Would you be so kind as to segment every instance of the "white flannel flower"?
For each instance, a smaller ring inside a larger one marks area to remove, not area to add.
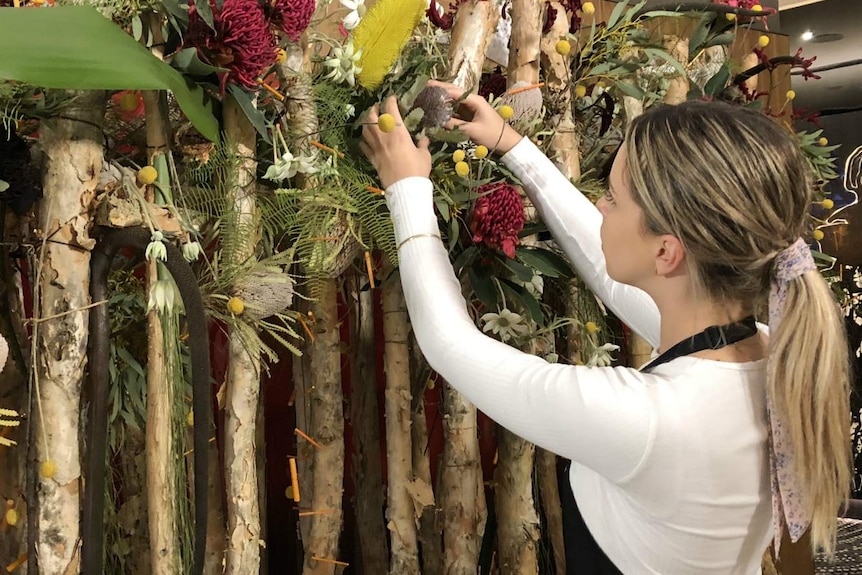
[[[164,237],[161,231],[155,231],[151,237],[151,241],[146,248],[145,255],[146,259],[151,260],[167,261],[167,252],[166,247],[163,242]]]
[[[486,313],[479,319],[484,323],[483,332],[490,332],[500,336],[501,340],[505,342],[514,337],[523,336],[529,332],[529,328],[522,316],[505,308],[498,313]]]
[[[289,150],[286,150],[267,170],[263,177],[273,181],[282,181],[293,177],[296,173],[295,158]]]
[[[585,365],[589,367],[605,367],[610,366],[614,359],[610,354],[610,352],[620,350],[619,346],[610,343],[606,343],[596,349]]]
[[[350,39],[342,46],[333,46],[330,58],[324,60],[323,65],[332,69],[323,77],[326,79],[334,79],[337,84],[346,81],[351,87],[355,87],[356,75],[362,72],[362,68],[357,66],[362,54],[362,50],[356,51],[354,47],[352,39]]]
[[[366,11],[365,0],[340,0],[341,5],[351,11],[341,20],[345,30],[350,31],[354,29],[359,23],[361,19],[365,15]]]
[[[534,274],[530,281],[524,282],[519,282],[527,291],[537,299],[541,297],[543,293],[544,284],[544,280],[542,276],[538,274]]]
[[[302,155],[295,158],[296,171],[299,173],[308,174],[313,174],[319,171],[317,164],[317,154],[310,154],[308,155]]]
[[[356,112],[355,107],[353,104],[346,104],[345,107],[345,114],[346,114],[348,118],[350,118],[354,116]]]
[[[196,261],[199,257],[202,251],[200,243],[196,241],[191,241],[183,244],[182,249],[183,255],[185,260],[189,262]]]

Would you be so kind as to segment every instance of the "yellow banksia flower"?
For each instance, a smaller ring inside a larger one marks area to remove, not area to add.
[[[474,157],[481,160],[487,157],[489,152],[488,148],[484,145],[480,145],[475,148],[474,153]]]
[[[458,149],[453,152],[452,157],[452,161],[456,163],[462,162],[465,158],[466,155],[463,149]]]
[[[158,173],[156,169],[152,166],[145,166],[139,170],[136,175],[136,178],[139,184],[144,185],[150,185],[154,183],[158,177]]]
[[[379,115],[378,122],[378,126],[381,131],[385,133],[390,133],[395,129],[396,123],[394,118],[391,114],[386,113]]]
[[[565,56],[569,54],[571,50],[571,45],[569,41],[564,39],[561,39],[556,43],[555,48],[556,52],[561,55]]]
[[[507,120],[511,119],[514,115],[514,110],[511,106],[507,105],[502,105],[498,110],[498,112],[503,119]]]
[[[458,175],[462,177],[466,177],[469,173],[469,165],[463,161],[458,161],[455,166],[455,170]]]
[[[400,55],[426,11],[426,0],[377,0],[351,33],[356,51],[362,54],[359,60],[361,71],[357,73],[357,79],[360,85],[372,91],[380,86],[384,78]]]

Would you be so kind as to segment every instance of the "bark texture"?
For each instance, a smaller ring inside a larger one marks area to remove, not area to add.
[[[39,462],[51,461],[56,472],[48,478],[41,474],[38,480],[37,552],[40,573],[53,574],[78,573],[81,476],[79,443],[81,387],[86,363],[89,311],[83,308],[89,304],[89,252],[96,244],[88,235],[91,207],[103,160],[101,128],[106,98],[102,91],[68,93],[78,99],[64,110],[63,117],[44,121],[40,131],[40,140],[45,157],[44,197],[39,206],[38,227],[44,239],[38,272],[37,297],[34,314],[43,320],[34,324],[34,367],[40,406],[34,439],[37,445]]]

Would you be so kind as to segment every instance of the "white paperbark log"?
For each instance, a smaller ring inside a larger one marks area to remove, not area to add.
[[[580,139],[576,129],[572,108],[572,93],[570,65],[570,56],[560,55],[556,49],[556,44],[559,40],[566,39],[569,27],[568,17],[559,2],[552,2],[550,7],[556,10],[556,16],[550,30],[542,39],[542,65],[544,70],[547,96],[547,106],[555,130],[550,143],[550,157],[565,176],[575,183],[580,177]]]
[[[33,440],[37,443],[39,462],[51,461],[56,472],[52,477],[38,476],[38,529],[37,549],[40,574],[78,573],[81,476],[79,444],[80,394],[86,361],[89,313],[84,307],[89,304],[89,252],[96,244],[88,235],[90,219],[89,214],[103,160],[101,125],[103,121],[105,97],[103,92],[69,93],[77,98],[72,105],[64,110],[64,117],[43,122],[40,139],[46,162],[43,189],[44,196],[39,207],[39,230],[48,241],[44,242],[36,288],[39,292],[34,312],[37,318],[51,318],[34,324],[33,334],[35,342],[34,367],[41,407]]]
[[[229,354],[225,401],[225,471],[227,500],[228,538],[226,554],[226,575],[245,575],[259,573],[261,536],[256,457],[256,426],[260,387],[260,357],[247,350],[240,335],[234,328],[229,333]],[[237,146],[237,154],[241,159],[235,189],[230,192],[229,200],[237,215],[237,224],[246,230],[254,228],[256,207],[254,193],[256,164],[255,157],[256,132],[234,99],[229,97],[224,102],[224,120],[225,132],[230,142]],[[253,254],[253,234],[248,234],[245,250],[231,256],[239,262]]]
[[[689,80],[686,75],[678,74],[669,81],[663,103],[675,105],[686,101],[689,88]],[[666,35],[663,39],[663,45],[668,54],[679,62],[685,68],[688,62],[689,50],[689,39],[680,37],[675,35]]]

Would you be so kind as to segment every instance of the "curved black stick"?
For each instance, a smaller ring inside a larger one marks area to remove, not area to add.
[[[104,530],[103,519],[105,500],[107,434],[110,346],[108,304],[94,306],[90,313],[90,380],[87,438],[86,477],[82,523],[82,554],[81,573],[89,575],[103,574]],[[170,243],[166,243],[167,255],[166,265],[177,285],[183,300],[188,327],[192,369],[194,430],[193,434],[194,456],[195,539],[192,575],[200,575],[203,570],[207,525],[208,447],[208,432],[210,425],[210,369],[209,340],[203,303],[196,278],[179,249]],[[103,229],[100,240],[91,256],[91,296],[93,303],[108,300],[107,278],[111,263],[118,250],[125,246],[144,251],[151,239],[150,232],[142,228]]]

